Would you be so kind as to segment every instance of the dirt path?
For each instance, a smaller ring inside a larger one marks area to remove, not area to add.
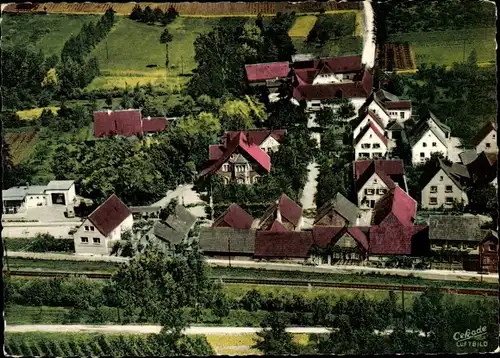
[[[374,34],[374,16],[373,9],[371,4],[371,0],[363,1],[363,11],[364,15],[363,34],[363,44],[362,63],[366,64],[368,68],[373,68],[375,62],[376,50],[376,46]]]

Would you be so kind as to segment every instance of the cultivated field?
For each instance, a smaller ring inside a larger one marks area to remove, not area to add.
[[[307,2],[303,3],[273,2],[246,3],[242,2],[225,2],[199,3],[195,2],[177,3],[152,3],[140,2],[142,8],[149,6],[153,9],[157,7],[165,11],[172,5],[181,15],[188,16],[235,16],[256,15],[260,13],[264,15],[273,15],[279,12],[294,12],[299,13],[316,12],[322,9],[326,11],[341,9],[360,9],[360,3],[339,3],[328,1],[330,2]],[[24,13],[43,11],[50,13],[98,14],[104,13],[107,9],[112,8],[120,15],[129,15],[136,3],[105,3],[101,4],[95,3],[46,3],[44,4],[33,4],[30,6],[21,6],[14,4],[8,5],[4,10],[5,12]]]
[[[165,70],[165,46],[159,42],[160,35],[163,30],[163,26],[153,26],[140,23],[124,18],[117,23],[106,39],[102,41],[93,52],[99,61],[102,75],[94,80],[90,85],[88,89],[102,88],[111,89],[115,87],[122,88],[127,86],[132,87],[138,84],[162,84],[173,89],[178,89],[188,81],[189,77],[181,75],[189,74],[197,66],[194,57],[194,42],[198,34],[209,32],[219,19],[214,19],[183,17],[178,17],[174,22],[168,25],[169,29],[173,36],[173,40],[169,45],[169,55],[170,63],[168,71]],[[155,65],[158,67],[148,68],[147,65]]]
[[[475,49],[477,53],[478,63],[481,65],[495,65],[495,36],[496,30],[493,26],[489,28],[483,28],[460,30],[435,31],[427,32],[414,32],[405,34],[391,35],[387,42],[396,43],[402,43],[407,42],[415,49],[416,65],[435,63],[439,65],[451,65],[455,62],[461,62],[468,57],[471,51]]]
[[[37,133],[33,130],[23,132],[9,132],[5,133],[5,141],[9,144],[13,162],[14,164],[18,164],[29,157],[36,143],[37,137]]]
[[[2,14],[2,42],[7,45],[18,43],[33,45],[36,50],[40,49],[47,55],[55,54],[59,55],[66,41],[73,35],[79,33],[84,23],[97,21],[98,16],[88,15],[62,15],[64,14],[45,16],[47,15],[37,15],[27,14],[19,16],[8,14]]]
[[[290,37],[299,37],[306,38],[310,31],[313,27],[318,17],[310,15],[305,15],[307,16],[303,16],[297,17],[292,27],[289,31],[288,33]]]

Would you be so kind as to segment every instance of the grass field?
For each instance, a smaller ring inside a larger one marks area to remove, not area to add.
[[[289,31],[288,33],[290,37],[299,37],[306,38],[310,31],[313,27],[317,19],[317,17],[315,16],[307,15],[305,16],[300,16],[296,18],[294,23],[292,27]]]
[[[28,110],[18,111],[17,114],[22,120],[27,120],[34,119],[40,116],[43,110],[47,109],[52,111],[54,114],[58,111],[60,107],[53,106],[49,106],[47,107],[42,107],[30,109]]]
[[[95,15],[75,15],[51,14],[50,16],[25,14],[21,16],[6,14],[2,14],[2,42],[6,45],[17,43],[28,44],[32,44],[36,50],[41,49],[47,55],[55,54],[59,55],[66,41],[73,35],[79,33],[84,23],[93,21],[94,23],[100,17]]]
[[[122,88],[127,86],[132,87],[137,83],[144,84],[150,83],[155,84],[160,84],[173,89],[178,89],[187,82],[189,77],[179,76],[183,73],[188,75],[196,66],[194,59],[194,41],[198,34],[210,31],[217,22],[218,18],[201,18],[179,17],[172,23],[167,26],[173,36],[173,40],[169,45],[170,68],[165,72],[165,46],[159,42],[160,35],[163,30],[163,26],[151,26],[123,18],[117,23],[108,36],[106,40],[101,42],[92,53],[98,57],[101,68],[102,75],[94,80],[90,85],[88,89],[103,88],[111,89],[115,87]],[[156,65],[156,68],[147,68],[148,65]]]
[[[496,49],[495,36],[496,30],[493,26],[489,28],[481,28],[462,30],[437,31],[427,32],[415,32],[403,34],[391,35],[387,42],[408,42],[414,46],[416,53],[416,57],[417,65],[435,63],[439,65],[451,65],[455,62],[461,62],[468,57],[471,51],[475,49],[477,53],[478,61],[480,65],[495,65],[495,47]]]

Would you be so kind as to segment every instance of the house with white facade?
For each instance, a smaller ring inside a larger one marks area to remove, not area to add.
[[[355,157],[356,160],[367,159],[381,159],[386,157],[388,150],[388,139],[381,133],[377,127],[377,125],[370,121],[359,133],[354,141]]]
[[[272,130],[264,129],[248,129],[250,130],[238,131],[229,131],[224,134],[223,140],[224,144],[218,146],[221,151],[223,150],[223,147],[227,146],[231,140],[237,136],[239,132],[243,132],[247,138],[248,142],[259,146],[260,149],[267,153],[274,152],[278,151],[280,145],[284,138],[286,134],[286,129],[276,129]]]
[[[421,196],[421,207],[425,209],[435,209],[442,208],[447,209],[452,208],[455,203],[468,205],[468,198],[465,189],[465,185],[470,178],[467,167],[461,164],[455,163],[448,165],[442,160],[438,159],[433,166],[430,167],[422,176],[420,180]]]
[[[76,194],[74,180],[54,180],[43,186],[38,185],[34,186],[30,185],[13,187],[6,190],[2,190],[4,213],[11,212],[21,212],[30,208],[56,205],[73,206],[76,201]]]
[[[492,122],[488,122],[476,135],[472,140],[472,143],[475,148],[477,154],[482,152],[491,153],[498,153],[497,134],[497,124]]]
[[[402,100],[393,94],[382,89],[372,93],[363,106],[361,112],[365,112],[370,111],[376,114],[381,119],[384,124],[384,128],[388,126],[389,122],[394,121],[404,125],[405,122],[412,117],[412,108],[411,101],[406,100]]]
[[[84,221],[74,234],[75,253],[83,255],[109,255],[114,244],[120,240],[123,232],[133,229],[133,217],[132,212],[114,193],[102,204],[91,213]]]
[[[433,153],[441,153],[446,159],[448,156],[448,149],[450,145],[450,136],[451,132],[449,127],[441,122],[429,111],[429,116],[418,123],[410,135],[409,139],[411,148],[412,158],[412,165],[418,165],[423,164],[430,159]]]
[[[402,160],[359,160],[354,162],[354,178],[359,210],[369,210],[373,209],[377,201],[385,195],[389,190],[398,186],[405,191],[407,191],[406,179]]]

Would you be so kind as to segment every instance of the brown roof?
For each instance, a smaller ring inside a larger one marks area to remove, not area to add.
[[[395,102],[386,102],[385,105],[387,109],[411,109],[411,101],[399,101]]]
[[[218,227],[223,221],[230,227],[237,229],[250,229],[252,225],[254,218],[238,205],[234,203],[229,206],[229,207],[219,218],[214,221],[213,227]]]
[[[270,136],[271,136],[279,142],[282,141],[286,133],[286,129],[273,130],[263,129],[251,129],[242,131],[245,135],[247,139],[250,144],[255,144],[259,146]],[[230,140],[237,136],[241,131],[227,131],[224,136],[224,141],[226,144],[230,142]]]
[[[238,229],[223,227],[212,228],[210,227],[200,227],[199,246],[204,252],[213,253],[221,253],[242,254],[253,254],[255,247],[255,230],[251,229]]]
[[[347,73],[361,71],[362,69],[362,65],[361,56],[357,55],[351,55],[349,56],[342,56],[322,58],[304,61],[299,61],[294,63],[293,67],[297,69],[302,68],[313,69],[317,71],[322,71],[322,73]]]
[[[147,117],[142,119],[142,128],[143,132],[149,133],[160,132],[164,131],[167,125],[167,119],[164,117]]]
[[[357,190],[359,191],[366,182],[375,174],[384,182],[389,189],[395,188],[395,180],[399,184],[405,184],[401,179],[404,174],[403,164],[402,160],[361,160],[355,162],[354,166]]]
[[[323,100],[337,98],[368,98],[370,90],[365,89],[369,87],[361,82],[353,82],[351,83],[325,84],[312,85],[306,84],[296,86],[293,90],[293,97],[297,100]]]
[[[416,216],[417,202],[398,186],[388,192],[381,198],[375,204],[372,217],[372,225],[380,225],[391,213],[402,225],[411,226]]]
[[[483,234],[480,228],[481,223],[479,217],[475,216],[468,216],[460,215],[462,216],[444,215],[434,215],[429,217],[429,240],[445,240],[468,241],[474,241],[479,242],[483,238]]]
[[[101,233],[106,236],[119,226],[128,216],[132,214],[131,210],[113,193],[108,199],[91,213],[88,218]]]
[[[295,231],[281,232],[257,231],[255,241],[255,251],[254,256],[257,258],[305,258],[309,257],[309,252],[314,242],[311,231]]]
[[[316,223],[322,219],[326,215],[331,211],[334,210],[352,225],[355,223],[358,216],[358,212],[359,210],[357,206],[351,202],[340,193],[337,193],[334,199],[328,201],[321,207],[317,211],[314,223]]]
[[[252,82],[259,81],[263,81],[278,78],[287,78],[290,71],[290,66],[288,62],[273,62],[271,63],[267,63],[251,64],[245,65],[245,70],[248,81]]]
[[[269,230],[269,231],[274,232],[287,232],[288,230],[277,220],[275,220]]]

